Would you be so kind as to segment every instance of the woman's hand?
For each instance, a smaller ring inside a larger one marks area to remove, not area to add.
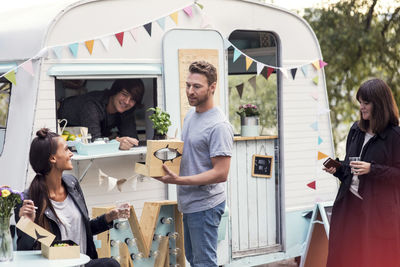
[[[129,137],[117,137],[116,139],[119,143],[120,141],[120,145],[119,149],[122,150],[128,150],[134,146],[138,146],[139,142],[137,139]]]
[[[362,161],[352,161],[350,162],[350,166],[354,171],[354,175],[364,175],[370,173],[371,163]]]
[[[108,213],[105,214],[105,218],[108,224],[114,220],[121,218],[129,218],[130,216],[130,209],[116,209],[118,208],[110,210]]]
[[[32,200],[26,199],[25,201],[24,199],[23,206],[20,208],[19,213],[19,217],[20,217],[24,216],[32,221],[34,221],[36,216],[36,211],[37,207],[34,206],[34,202]]]
[[[331,174],[337,173],[336,172],[336,168],[334,167],[329,168],[323,167],[323,170]]]

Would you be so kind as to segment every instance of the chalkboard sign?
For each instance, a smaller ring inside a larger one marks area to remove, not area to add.
[[[253,155],[252,164],[252,176],[256,177],[260,177],[269,178],[273,175],[271,173],[272,171],[272,166],[273,158],[272,156],[260,155]]]

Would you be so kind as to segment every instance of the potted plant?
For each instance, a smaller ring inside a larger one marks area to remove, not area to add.
[[[171,125],[170,116],[167,112],[163,111],[158,107],[154,108],[150,108],[146,110],[149,111],[153,111],[153,115],[152,113],[149,117],[153,124],[153,128],[155,131],[154,138],[152,139],[157,140],[161,140],[166,139],[167,134],[169,126]]]
[[[237,112],[236,112],[241,118],[241,136],[257,136],[259,135],[259,131],[258,127],[259,123],[259,116],[260,114],[257,106],[253,104],[246,104],[244,105],[240,105]]]

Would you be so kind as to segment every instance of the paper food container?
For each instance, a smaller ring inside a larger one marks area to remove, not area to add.
[[[57,241],[53,242],[56,236],[45,229],[36,224],[29,219],[23,216],[21,217],[16,226],[19,229],[41,243],[41,247],[42,255],[49,259],[61,259],[80,258],[80,246],[76,245],[73,241],[68,240],[64,241]],[[53,246],[61,243],[70,245],[69,246],[57,247]]]
[[[181,140],[169,139],[167,140],[147,140],[147,147],[146,162],[142,163],[138,162],[135,166],[135,172],[141,174],[145,176],[156,177],[160,177],[165,175],[165,172],[162,167],[162,164],[165,164],[170,170],[179,175],[179,172],[183,149],[184,144]]]

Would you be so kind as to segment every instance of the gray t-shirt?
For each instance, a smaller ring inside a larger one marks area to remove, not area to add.
[[[215,107],[205,112],[201,113],[195,112],[195,109],[191,109],[186,116],[184,121],[182,133],[182,139],[184,142],[183,154],[180,169],[180,176],[186,176],[195,175],[209,170],[213,168],[211,158],[219,156],[232,156],[233,140],[233,130],[231,125],[218,107]],[[212,208],[221,203],[225,200],[225,183],[216,183],[218,184],[200,185],[177,185],[178,195],[178,207],[181,212],[186,213],[198,212]]]
[[[77,207],[71,198],[68,194],[67,197],[63,202],[57,202],[50,199],[51,202],[57,215],[62,222],[62,225],[59,221],[57,224],[60,230],[62,240],[71,240],[80,246],[81,253],[86,253],[86,230],[83,221],[82,216]]]

